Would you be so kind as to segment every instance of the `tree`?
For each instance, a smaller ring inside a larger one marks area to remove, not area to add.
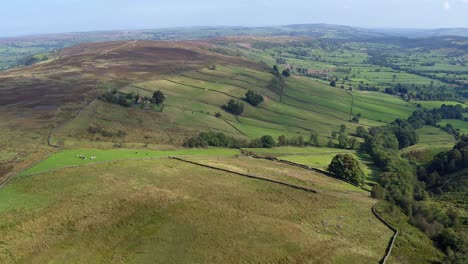
[[[282,71],[282,75],[285,77],[287,77],[291,76],[291,70],[290,69],[286,69]]]
[[[298,146],[304,146],[304,138],[301,136],[300,135],[297,139],[297,141],[296,141]]]
[[[367,132],[365,128],[362,126],[358,126],[360,127],[357,127],[355,135],[358,137],[363,138],[365,138],[367,136]]]
[[[371,193],[371,197],[375,198],[380,200],[385,198],[385,189],[379,184],[377,184],[373,186]]]
[[[288,144],[286,136],[282,135],[281,134],[278,138],[278,145],[281,146],[286,146]]]
[[[336,138],[338,134],[336,131],[332,131],[331,136],[333,139],[337,139]]]
[[[222,109],[235,115],[240,115],[243,113],[244,109],[244,104],[241,102],[237,102],[233,99],[229,100],[227,105],[223,105],[222,108]]]
[[[355,137],[351,137],[349,140],[349,148],[352,149],[356,149],[358,145],[358,142],[356,138]]]
[[[310,135],[310,144],[313,146],[319,146],[320,144],[318,138],[318,133],[316,131],[312,131]]]
[[[330,82],[330,86],[335,87],[336,87],[336,82],[337,81],[333,80]]]
[[[339,146],[339,147],[344,149],[348,147],[349,141],[349,137],[344,134],[340,134],[338,138]]]
[[[162,104],[165,99],[165,95],[159,90],[155,92],[154,93],[152,97],[152,102],[156,104]]]
[[[345,132],[347,128],[345,124],[341,124],[340,127],[340,133],[344,133]]]
[[[265,135],[260,138],[260,141],[262,145],[262,147],[267,148],[271,148],[275,146],[276,144],[273,138],[269,135]]]
[[[249,90],[245,95],[245,99],[244,100],[253,106],[256,106],[263,102],[264,100],[263,96],[253,91]]]
[[[348,154],[337,154],[333,159],[328,167],[328,171],[337,177],[344,179],[352,183],[360,186],[364,185],[365,181],[365,176],[361,168],[359,163],[352,155]]]
[[[280,74],[279,69],[277,65],[274,65],[272,69],[273,76],[274,75],[278,77],[280,76]]]

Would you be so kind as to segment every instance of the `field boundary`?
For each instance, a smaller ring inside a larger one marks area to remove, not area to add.
[[[243,135],[247,137],[249,137],[249,136],[236,127],[227,120],[225,119],[223,119],[224,121],[234,129]]]
[[[308,170],[314,172],[319,173],[332,178],[345,182],[354,186],[362,189],[366,191],[371,192],[371,190],[358,186],[344,179],[337,177],[330,173],[326,171],[306,165],[293,162],[272,157],[261,156],[242,149],[240,149],[242,154],[248,156],[258,159],[263,159],[271,161],[273,161],[297,167]]]
[[[250,174],[247,174],[233,171],[200,163],[176,157],[171,156],[169,158],[180,161],[207,168],[211,169],[225,172],[249,178],[265,181],[278,184],[296,189],[314,193],[320,193],[319,191],[309,188],[280,181],[266,178]]]
[[[371,209],[373,214],[383,223],[390,229],[391,229],[394,233],[387,247],[386,252],[386,253],[379,263],[382,264],[386,264],[387,261],[391,254],[391,252],[394,246],[395,241],[399,233],[399,231],[391,225],[379,215],[375,209],[376,204],[374,204]]]

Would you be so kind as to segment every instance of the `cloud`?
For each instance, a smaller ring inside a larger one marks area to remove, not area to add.
[[[451,7],[450,2],[447,0],[445,0],[443,4],[443,8],[446,10],[449,10]]]

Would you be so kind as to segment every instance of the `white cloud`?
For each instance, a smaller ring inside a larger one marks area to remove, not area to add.
[[[450,2],[447,0],[445,0],[443,4],[443,8],[446,10],[449,10],[451,7]]]

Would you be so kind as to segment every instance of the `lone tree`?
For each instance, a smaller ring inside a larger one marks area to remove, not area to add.
[[[222,108],[222,109],[235,115],[240,115],[243,113],[244,109],[244,104],[241,102],[237,102],[233,99],[229,100],[227,105],[223,105]]]
[[[358,162],[352,155],[348,154],[337,154],[333,159],[328,167],[328,171],[334,175],[338,177],[346,180],[354,184],[361,186],[365,185],[365,176]]]
[[[316,131],[312,131],[310,135],[310,144],[313,146],[320,146],[320,144],[318,138],[318,133]]]
[[[245,95],[245,99],[244,100],[253,106],[256,106],[263,102],[264,100],[263,96],[253,91],[249,90]]]
[[[154,93],[152,97],[152,102],[156,104],[162,104],[165,99],[165,95],[159,90],[155,92]]]
[[[282,75],[285,77],[287,77],[291,76],[291,70],[290,69],[286,69],[282,71]]]
[[[287,136],[281,135],[278,138],[278,145],[281,146],[286,146],[288,143],[288,141],[286,137]]]
[[[269,135],[264,135],[266,136],[262,136],[260,139],[262,146],[262,147],[267,148],[271,148],[275,146],[276,144],[273,138]]]

